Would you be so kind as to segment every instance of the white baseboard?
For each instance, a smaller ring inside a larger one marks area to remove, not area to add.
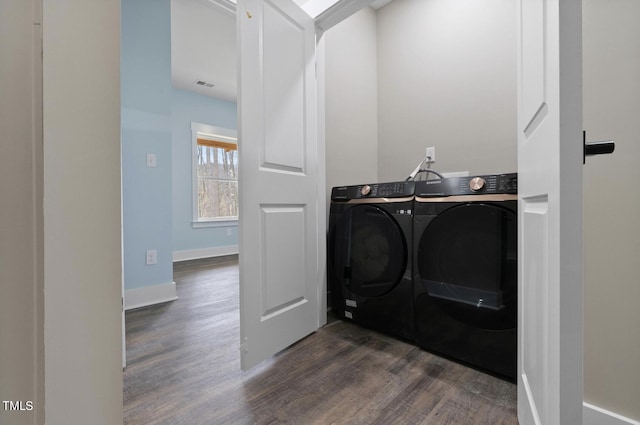
[[[153,285],[145,287],[126,290],[124,300],[125,310],[129,310],[166,302],[175,300],[177,299],[177,295],[175,282],[165,284]]]
[[[584,402],[583,405],[583,425],[640,425],[640,422],[632,419],[627,418],[613,412],[608,411],[588,403]]]
[[[238,245],[230,245],[232,246],[227,246],[207,248],[199,249],[176,251],[173,252],[173,261],[177,262],[198,259],[223,256],[237,254],[239,253]]]

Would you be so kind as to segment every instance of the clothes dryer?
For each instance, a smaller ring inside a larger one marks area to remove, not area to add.
[[[416,274],[414,284],[414,302],[417,342],[419,346],[510,380],[515,380],[517,360],[517,174],[505,174],[442,179],[416,182],[414,217],[414,263]]]
[[[412,255],[412,220],[414,181],[334,187],[331,194],[328,240],[328,279],[330,294],[330,305],[336,315],[396,337],[415,341],[415,325],[413,313]]]

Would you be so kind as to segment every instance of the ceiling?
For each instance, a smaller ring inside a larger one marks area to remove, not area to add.
[[[221,99],[235,102],[237,90],[237,71],[235,9],[234,0],[171,0],[171,54],[172,82],[174,87]],[[371,6],[378,9],[392,0],[375,0]]]
[[[174,87],[230,101],[236,102],[237,81],[235,12],[214,4],[207,0],[171,0],[171,54],[172,82]],[[214,85],[211,87],[196,84],[197,80]]]

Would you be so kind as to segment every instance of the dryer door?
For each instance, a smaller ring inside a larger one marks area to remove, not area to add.
[[[377,297],[385,294],[392,290],[402,278],[407,265],[407,251],[406,240],[399,225],[392,215],[374,205],[364,204],[355,206],[347,210],[336,223],[333,229],[330,242],[332,249],[332,265],[334,276],[342,285],[345,289],[353,294],[365,297]]]
[[[455,319],[470,326],[496,330],[515,328],[517,303],[517,219],[514,208],[506,208],[498,204],[470,203],[457,205],[443,211],[430,222],[420,237],[416,259],[421,281],[426,292],[442,310]]]

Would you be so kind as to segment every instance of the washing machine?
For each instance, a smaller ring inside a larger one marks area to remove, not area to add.
[[[331,194],[327,249],[329,303],[335,315],[393,336],[411,341],[415,341],[415,324],[413,314],[413,289],[411,264],[413,196],[415,183],[411,181],[333,187]]]
[[[512,381],[515,381],[517,364],[517,173],[450,178],[416,182],[414,216],[414,304],[416,323],[416,340],[420,347]]]

